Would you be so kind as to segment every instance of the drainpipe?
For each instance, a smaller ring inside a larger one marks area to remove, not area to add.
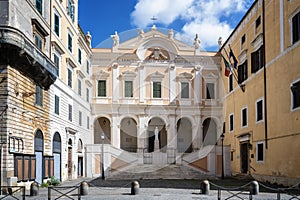
[[[268,149],[268,132],[267,109],[267,88],[266,71],[266,48],[265,31],[265,0],[262,0],[262,6],[263,24],[263,60],[264,72],[263,70],[264,76],[264,105],[265,129],[265,148]]]

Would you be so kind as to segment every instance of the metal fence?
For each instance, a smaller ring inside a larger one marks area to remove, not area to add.
[[[25,200],[25,194],[26,196],[25,190],[25,186],[1,186],[1,192],[4,188],[5,191],[8,191],[4,194],[0,195],[0,200],[5,199],[9,197],[12,197],[9,199],[18,199],[16,200],[20,199]]]

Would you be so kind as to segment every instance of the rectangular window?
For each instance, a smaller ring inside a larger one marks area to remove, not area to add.
[[[246,79],[247,81],[248,76],[247,59],[244,63],[239,66],[238,67],[238,83],[241,83],[245,81]]]
[[[248,124],[248,122],[247,119],[248,121],[247,116],[247,108],[243,108],[242,111],[242,127],[246,127]]]
[[[264,143],[257,143],[256,149],[257,147],[256,152],[256,157],[258,162],[264,161]]]
[[[87,117],[87,129],[89,129],[89,125],[90,121],[89,123],[90,119],[88,115]]]
[[[292,97],[292,107],[293,109],[300,108],[300,80],[297,82],[293,83],[291,87]]]
[[[59,56],[57,56],[54,52],[53,57],[53,62],[54,62],[57,69],[57,75],[59,76],[60,63],[60,59]]]
[[[83,112],[79,111],[79,126],[82,126],[82,113]]]
[[[261,16],[260,16],[256,19],[255,23],[255,27],[258,28],[260,26],[261,22]]]
[[[230,74],[229,77],[228,83],[229,85],[229,89],[228,87],[230,93],[233,89],[233,74]]]
[[[86,71],[88,75],[90,72],[90,64],[88,60],[86,60]]]
[[[58,14],[54,13],[54,31],[58,37],[60,34],[60,16]]]
[[[89,97],[90,99],[89,95],[90,97],[89,92],[89,88],[86,88],[86,101],[89,102]]]
[[[42,37],[37,34],[35,34],[34,37],[35,41],[35,45],[36,45],[38,49],[42,50],[43,44],[43,39],[41,38]]]
[[[255,73],[256,72],[263,67],[263,46],[261,47],[256,51],[252,53],[251,54],[251,73]]]
[[[72,121],[72,105],[69,104],[68,107],[68,120],[71,121]]]
[[[161,82],[153,82],[153,98],[161,98]]]
[[[59,98],[56,94],[55,97],[55,114],[59,115]]]
[[[73,0],[68,0],[67,10],[67,14],[69,15],[73,22],[74,22],[75,16],[74,12],[75,14],[75,7],[72,1]]]
[[[82,61],[82,55],[81,50],[82,49],[78,48],[78,61],[81,65]]]
[[[36,105],[41,106],[43,105],[43,91],[41,87],[37,85],[36,86],[36,90],[35,103]]]
[[[68,68],[68,86],[72,88],[72,70]]]
[[[206,83],[206,99],[215,99],[215,84],[213,83]]]
[[[133,81],[125,81],[125,89],[124,87],[125,93],[125,97],[133,97]]]
[[[98,83],[98,96],[101,97],[106,97],[106,81],[104,80],[99,80]]]
[[[246,39],[246,35],[244,34],[241,39],[241,45],[243,45],[244,44]]]
[[[256,122],[262,121],[263,119],[263,100],[260,100],[256,102]]]
[[[234,116],[232,113],[229,117],[229,130],[230,132],[234,130]]]
[[[292,19],[292,43],[295,44],[300,38],[300,12],[298,12]]]
[[[36,0],[36,5],[35,3],[36,7],[36,8],[41,15],[43,14],[43,1],[41,0]]]
[[[82,80],[78,79],[78,93],[81,97],[82,93],[82,91],[81,87],[82,87],[81,81]]]
[[[185,82],[181,82],[181,98],[189,98],[189,83]]]
[[[72,51],[72,36],[69,32],[68,34],[68,48],[71,53]]]

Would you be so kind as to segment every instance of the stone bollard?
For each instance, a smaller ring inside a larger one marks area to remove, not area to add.
[[[30,196],[38,196],[39,194],[39,186],[37,182],[33,182],[30,186]]]
[[[139,193],[139,190],[140,186],[138,181],[133,181],[131,184],[131,195],[135,195]]]
[[[81,182],[80,187],[80,195],[84,195],[82,196],[87,195],[88,195],[89,186],[87,182],[86,181],[82,181],[84,182]]]
[[[202,181],[200,185],[201,193],[202,194],[209,195],[210,185],[208,180],[203,180],[205,181]]]
[[[249,190],[250,194],[253,195],[258,195],[259,191],[259,185],[257,181],[253,181],[250,183]]]

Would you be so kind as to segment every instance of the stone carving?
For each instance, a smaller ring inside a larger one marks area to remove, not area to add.
[[[194,41],[194,45],[195,49],[199,49],[200,45],[200,41],[198,37],[198,34],[196,34]]]
[[[111,35],[111,39],[112,37],[114,44],[113,42],[113,47],[120,45],[119,44],[119,36],[116,30],[114,35]]]

